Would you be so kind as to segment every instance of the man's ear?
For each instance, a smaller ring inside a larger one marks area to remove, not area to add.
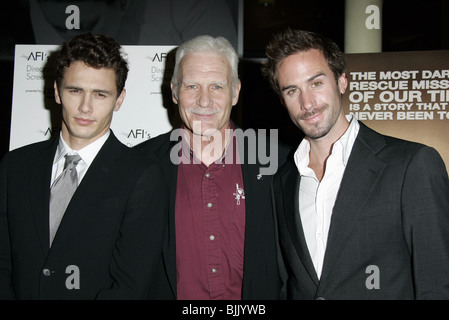
[[[172,95],[172,101],[176,104],[178,104],[178,100],[176,96],[177,96],[175,91],[175,87],[173,82],[170,82],[170,84]]]
[[[54,81],[54,91],[55,101],[59,104],[61,104],[61,100],[58,87],[56,81]]]
[[[286,106],[285,101],[283,97],[279,95],[280,102],[285,108]]]
[[[345,73],[344,73],[338,78],[338,82],[339,92],[343,95],[345,93],[348,83],[348,81]]]
[[[234,87],[233,90],[234,90],[232,102],[232,106],[236,105],[238,101],[239,97],[239,95],[241,88],[241,82],[240,79]]]
[[[126,89],[123,89],[116,101],[114,109],[114,111],[118,111],[120,108],[125,98],[126,94]]]

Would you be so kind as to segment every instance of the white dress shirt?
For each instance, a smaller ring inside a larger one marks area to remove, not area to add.
[[[110,129],[106,134],[92,143],[85,147],[81,149],[76,151],[71,149],[67,144],[62,137],[62,134],[60,134],[60,138],[53,162],[51,183],[50,186],[52,186],[57,177],[63,172],[65,161],[65,155],[67,154],[71,155],[78,154],[82,159],[76,167],[76,169],[78,176],[78,186],[82,180],[87,171],[97,154],[108,138],[110,134]]]
[[[326,247],[332,212],[346,165],[359,130],[360,125],[356,119],[349,115],[347,118],[350,123],[349,127],[341,138],[334,143],[331,154],[326,161],[325,172],[321,182],[317,178],[314,171],[308,167],[309,162],[310,142],[304,138],[295,153],[294,158],[297,167],[301,176],[299,195],[299,212],[308,249],[319,279],[321,274]]]

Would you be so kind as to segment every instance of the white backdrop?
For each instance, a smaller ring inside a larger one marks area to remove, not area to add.
[[[163,105],[162,93],[161,88],[163,81],[166,58],[168,54],[176,46],[123,46],[123,50],[127,55],[129,66],[129,72],[125,87],[126,91],[126,98],[120,110],[114,113],[111,127],[118,139],[125,144],[131,147],[142,142],[172,129],[169,119],[167,110]],[[10,150],[32,143],[48,139],[53,132],[59,132],[60,126],[60,119],[52,119],[52,115],[57,114],[60,118],[59,106],[54,100],[53,84],[54,80],[52,70],[47,71],[52,55],[59,47],[55,45],[16,45],[15,52],[13,93],[10,144]]]

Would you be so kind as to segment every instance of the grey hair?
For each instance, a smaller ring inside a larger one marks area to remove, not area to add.
[[[228,61],[232,71],[232,88],[233,90],[239,81],[238,70],[239,59],[235,50],[227,39],[220,36],[215,38],[208,35],[200,35],[186,42],[179,46],[176,52],[174,71],[173,70],[172,81],[174,88],[174,94],[177,99],[180,81],[179,80],[179,67],[184,57],[189,54],[199,52],[209,52],[224,56]]]

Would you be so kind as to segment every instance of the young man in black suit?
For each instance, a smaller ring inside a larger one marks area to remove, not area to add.
[[[295,124],[304,132],[306,137],[299,146],[294,156],[280,169],[273,179],[273,195],[283,276],[284,290],[288,299],[449,299],[449,190],[448,175],[442,159],[433,148],[379,134],[350,116],[345,116],[341,100],[347,86],[344,55],[335,43],[315,33],[290,29],[275,36],[266,49],[268,59],[264,66],[264,71]]]
[[[119,110],[125,97],[125,83],[128,71],[127,63],[122,55],[120,45],[111,38],[99,35],[82,34],[63,44],[56,61],[55,99],[62,107],[62,127],[59,137],[53,140],[36,143],[9,152],[2,161],[0,180],[0,299],[136,299],[155,298],[151,289],[160,263],[163,234],[166,216],[165,188],[158,165],[151,164],[136,151],[125,146],[118,140],[110,129],[113,113]],[[68,203],[63,204],[62,196],[69,188],[77,188]],[[69,165],[70,158],[75,158],[74,165]]]

